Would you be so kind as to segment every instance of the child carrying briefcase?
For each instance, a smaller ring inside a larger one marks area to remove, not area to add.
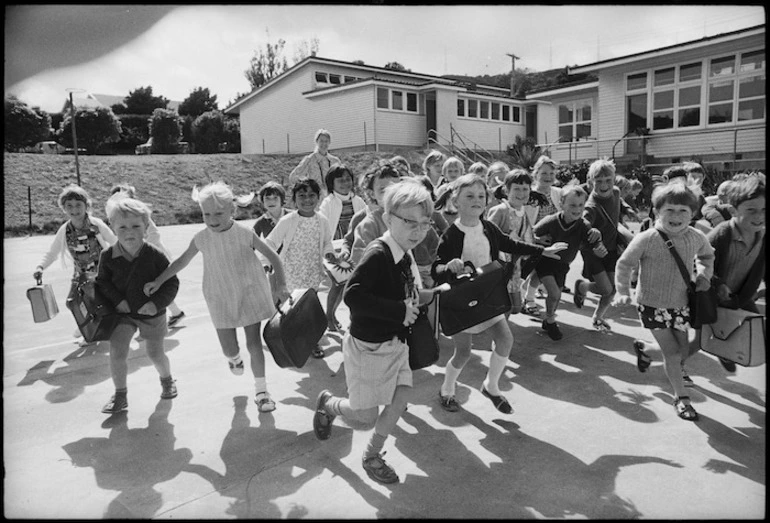
[[[327,327],[326,316],[315,290],[311,288],[293,291],[288,302],[278,303],[276,312],[266,324],[263,330],[263,337],[277,365],[282,368],[292,367],[299,368],[303,367],[311,353],[317,346]]]
[[[27,290],[26,294],[31,304],[34,322],[38,323],[48,321],[57,315],[59,310],[51,284],[42,284],[42,276],[36,279],[37,285]]]

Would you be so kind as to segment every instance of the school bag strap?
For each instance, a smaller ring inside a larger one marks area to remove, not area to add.
[[[693,290],[692,278],[691,280],[690,274],[683,261],[679,255],[673,243],[667,235],[662,231],[656,228],[656,230],[664,240],[665,244],[674,258],[681,273],[685,281],[686,285],[689,290]]]

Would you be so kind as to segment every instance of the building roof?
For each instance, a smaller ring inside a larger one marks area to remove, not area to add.
[[[454,80],[438,76],[408,71],[404,71],[314,56],[310,56],[288,69],[283,73],[245,95],[224,109],[225,113],[237,113],[240,106],[260,92],[280,81],[311,63],[334,65],[340,65],[371,74],[371,76],[362,80],[376,79],[393,83],[401,83],[405,85],[422,86],[430,84],[436,84],[459,87],[471,91],[475,90],[481,94],[486,94],[511,99],[508,88],[504,88]],[[403,80],[384,79],[381,77],[377,78],[378,73],[382,74],[402,76]],[[327,92],[332,89],[343,88],[346,84],[321,88]],[[347,82],[348,86],[354,82]]]
[[[708,45],[723,43],[754,35],[764,34],[765,30],[765,24],[755,26],[735,31],[702,38],[700,39],[624,56],[592,63],[581,66],[568,67],[568,74],[573,74],[593,72],[613,66],[617,66],[640,61],[646,59],[658,57],[701,47]]]

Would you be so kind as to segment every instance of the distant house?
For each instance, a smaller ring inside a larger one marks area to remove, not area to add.
[[[672,164],[694,158],[718,170],[733,171],[765,167],[766,143],[766,88],[765,25],[746,29],[567,69],[570,74],[589,73],[596,76],[596,81],[528,93],[527,102],[537,104],[537,141],[555,160],[571,163],[585,159],[612,157],[620,164],[639,164],[641,160],[650,171],[660,171]]]
[[[490,151],[502,151],[519,136],[525,137],[527,132],[525,121],[526,104],[524,100],[512,97],[508,89],[460,82],[439,77],[311,56],[224,109],[225,114],[240,114],[241,152],[247,155],[279,153],[304,153],[314,149],[313,136],[320,127],[331,131],[333,151],[342,151],[407,149],[428,146],[428,136],[442,144],[472,136],[473,145]]]
[[[76,108],[88,108],[105,107],[110,108],[114,105],[118,104],[122,104],[126,96],[122,96],[101,94],[94,94],[86,92],[82,93],[73,93],[73,102]],[[172,110],[177,110],[181,102],[175,101],[169,101],[166,108]],[[68,113],[70,105],[69,97],[66,97],[61,113]]]

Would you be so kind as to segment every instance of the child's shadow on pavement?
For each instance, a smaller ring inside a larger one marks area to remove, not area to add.
[[[150,417],[146,428],[128,428],[128,418],[125,412],[113,415],[102,425],[111,429],[109,437],[86,437],[63,446],[63,450],[68,454],[75,467],[93,467],[97,486],[102,489],[118,491],[118,495],[108,506],[104,515],[105,519],[126,518],[148,519],[153,517],[162,506],[162,496],[153,486],[171,480],[181,472],[197,472],[196,466],[190,463],[194,453],[188,448],[175,449],[174,426],[167,421],[173,402],[169,400],[160,400]]]
[[[108,341],[103,341],[87,347],[78,348],[62,359],[68,365],[61,367],[57,367],[53,373],[48,372],[55,360],[47,360],[39,362],[29,369],[17,386],[26,386],[31,385],[40,380],[53,387],[45,393],[45,399],[50,403],[63,403],[73,400],[85,391],[86,387],[92,386],[111,379],[109,356],[110,345]],[[138,348],[133,344],[137,343],[132,340],[132,345],[128,358],[128,373],[130,374],[144,367],[152,366],[151,360],[147,357],[144,344],[140,343]],[[179,341],[166,339],[165,348],[167,352],[179,345]]]

